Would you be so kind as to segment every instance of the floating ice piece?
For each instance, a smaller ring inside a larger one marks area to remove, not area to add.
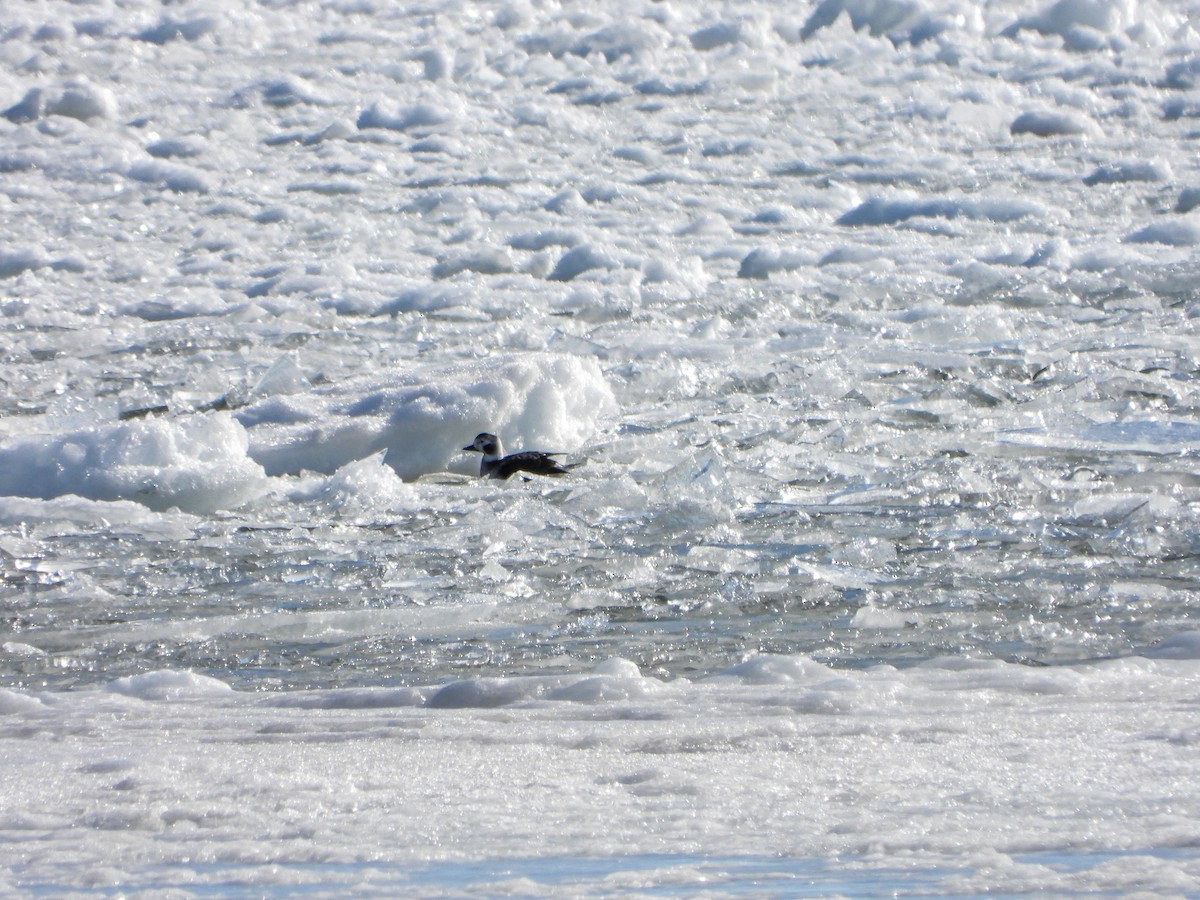
[[[658,77],[654,77],[635,82],[634,89],[640,94],[651,96],[666,96],[670,97],[689,96],[705,93],[710,83],[706,80],[698,80],[668,81]]]
[[[636,664],[620,658],[611,658],[598,665],[590,676],[586,676],[557,688],[548,694],[548,700],[594,703],[622,701],[646,697],[670,688],[658,679],[643,677]]]
[[[464,438],[482,431],[498,431],[510,436],[515,445],[540,445],[568,451],[578,447],[616,407],[613,395],[594,360],[558,354],[540,353],[496,357],[473,363],[418,367],[389,377],[352,380],[285,397],[273,397],[237,411],[249,434],[251,457],[261,463],[269,474],[295,473],[305,469],[328,474],[354,460],[387,450],[386,462],[402,477],[409,480],[450,467],[465,474],[472,468],[461,452]]]
[[[1200,86],[1200,55],[1195,55],[1188,58],[1172,64],[1166,68],[1164,83],[1166,87],[1185,90]]]
[[[1156,221],[1128,235],[1123,240],[1128,243],[1143,244],[1154,243],[1182,247],[1200,245],[1200,221],[1193,217]]]
[[[1182,189],[1173,211],[1179,213],[1187,213],[1200,206],[1200,187],[1189,187]]]
[[[738,278],[766,279],[774,272],[795,270],[811,263],[811,260],[798,252],[782,250],[774,247],[755,248],[741,260],[738,273]]]
[[[916,44],[933,37],[948,28],[948,22],[931,16],[920,3],[913,0],[822,0],[806,21],[800,33],[801,38],[807,40],[820,30],[834,24],[843,14],[848,16],[855,31],[867,30],[873,37],[886,36],[895,43],[904,42]]]
[[[422,706],[426,701],[428,695],[434,691],[429,688],[378,688],[370,687],[303,691],[283,693],[264,698],[261,705],[272,708],[319,709],[373,709]]]
[[[569,53],[585,58],[595,53],[601,53],[610,65],[621,57],[629,57],[636,60],[666,43],[665,31],[648,19],[617,20],[585,36],[570,44]]]
[[[596,269],[614,269],[619,267],[618,263],[604,252],[590,244],[583,244],[572,249],[561,257],[547,278],[551,281],[569,281],[588,271]]]
[[[151,511],[145,505],[129,501],[96,501],[73,495],[65,495],[50,499],[40,499],[10,496],[0,498],[0,524],[8,525],[31,524],[44,522],[75,523],[89,527],[105,528],[108,532],[123,531],[140,534],[152,533],[168,539],[178,539],[192,534],[190,526],[178,530],[178,523],[190,518],[182,515],[175,518]]]
[[[26,714],[44,710],[46,705],[38,698],[6,689],[0,689],[0,715]]]
[[[130,178],[144,183],[161,186],[177,193],[208,193],[211,189],[209,182],[202,173],[188,166],[156,159],[148,159],[132,164],[127,173]]]
[[[172,41],[180,39],[195,41],[217,29],[218,20],[213,16],[200,16],[192,19],[178,19],[163,17],[154,25],[136,34],[136,39],[159,45],[164,45]]]
[[[527,251],[540,251],[552,246],[562,246],[571,247],[581,243],[584,238],[576,231],[564,229],[544,229],[537,231],[526,232],[511,236],[507,242],[512,249]]]
[[[397,131],[406,131],[410,129],[443,125],[455,119],[455,111],[447,106],[427,102],[401,107],[389,101],[381,99],[374,102],[359,114],[357,121],[358,129],[369,129],[376,128]]]
[[[464,272],[471,272],[488,275],[504,274],[513,271],[513,265],[511,257],[505,249],[493,247],[481,247],[460,255],[444,259],[432,267],[431,274],[438,279],[450,278]]]
[[[743,662],[730,667],[720,672],[718,678],[733,678],[747,684],[762,685],[792,684],[829,676],[829,670],[824,666],[804,656],[783,656],[762,654],[752,656]]]
[[[1164,162],[1153,160],[1131,160],[1101,165],[1083,179],[1086,186],[1132,182],[1150,182],[1169,181],[1172,177],[1171,167]]]
[[[393,469],[385,464],[386,453],[382,451],[367,458],[348,463],[322,482],[313,494],[306,495],[301,493],[292,496],[294,500],[305,503],[311,496],[342,517],[357,517],[370,514],[378,510],[389,510],[410,505],[414,499],[413,486],[400,480]]]
[[[21,100],[4,110],[3,116],[14,124],[21,124],[38,120],[45,112],[46,92],[40,88],[33,88],[27,92]]]
[[[51,115],[58,115],[85,121],[96,118],[113,119],[117,114],[117,102],[114,94],[106,88],[96,86],[84,81],[76,81],[70,83],[57,95],[50,98],[46,104],[46,112]]]
[[[180,159],[193,158],[203,155],[207,149],[207,144],[195,138],[188,137],[186,138],[171,138],[152,141],[146,148],[147,153],[154,157],[162,159]]]
[[[1043,214],[1043,209],[1032,203],[1013,200],[984,200],[914,197],[891,198],[874,197],[847,212],[836,220],[836,224],[850,226],[874,226],[891,225],[916,217],[954,219],[959,217],[1005,223]]]
[[[226,414],[213,414],[171,419],[143,419],[109,424],[64,435],[27,438],[0,448],[0,494],[48,499],[69,494],[97,500],[135,500],[156,509],[178,508],[191,512],[207,512],[238,507],[264,493],[268,486],[262,468],[246,456],[248,441],[244,428]]]
[[[251,396],[255,399],[271,396],[292,394],[310,389],[312,385],[308,378],[290,356],[283,356],[276,361],[259,380],[252,389]]]
[[[114,94],[106,88],[98,87],[85,81],[72,81],[58,91],[35,88],[28,91],[22,100],[2,112],[4,117],[15,124],[19,124],[34,121],[48,115],[58,115],[85,121],[96,118],[113,119],[117,114],[117,103]]]
[[[742,35],[742,25],[737,22],[724,22],[705,27],[691,33],[689,39],[694,49],[701,51],[711,50],[738,42]]]
[[[294,77],[288,77],[283,79],[271,81],[262,86],[262,94],[264,102],[271,106],[288,107],[299,104],[314,105],[326,105],[330,102],[312,89],[308,83],[301,79]]]
[[[449,684],[430,697],[426,704],[431,708],[460,709],[493,708],[536,699],[545,693],[553,684],[549,680],[531,677],[512,677],[508,678],[484,678],[460,681]]]
[[[0,653],[11,657],[26,658],[40,658],[49,655],[43,650],[30,644],[21,642],[10,641],[0,644]]]
[[[896,630],[911,627],[919,624],[921,616],[902,610],[882,608],[867,603],[857,610],[851,620],[851,626],[855,628],[883,630]]]
[[[1003,30],[1001,35],[1014,38],[1021,30],[1032,30],[1047,35],[1058,35],[1068,39],[1081,29],[1091,30],[1104,35],[1114,34],[1132,25],[1132,12],[1137,6],[1122,0],[1059,0],[1034,15],[1023,17]]]
[[[18,246],[0,250],[0,278],[10,278],[18,276],[27,271],[35,270],[49,265],[50,261],[40,249],[32,246]]]
[[[1190,631],[1169,636],[1145,651],[1142,655],[1157,659],[1184,660],[1200,660],[1200,631]]]
[[[1095,131],[1095,126],[1090,122],[1072,113],[1058,110],[1035,110],[1022,113],[1011,123],[1010,130],[1013,135],[1030,134],[1039,137],[1071,136],[1092,135]]]
[[[232,687],[217,679],[187,671],[160,670],[116,679],[106,686],[107,692],[148,700],[178,700],[190,697],[203,697],[232,693]]]
[[[1098,423],[1079,428],[1045,429],[1041,428],[1001,430],[996,437],[1000,442],[1051,451],[1087,451],[1093,453],[1134,453],[1154,456],[1187,454],[1200,442],[1200,425],[1184,419],[1165,419],[1159,420],[1131,420],[1122,422]]]
[[[590,674],[543,677],[535,676],[467,679],[450,683],[433,693],[425,703],[429,708],[475,709],[496,707],[541,700],[561,701],[594,704],[643,698],[672,689],[657,679],[643,677],[636,664],[623,659],[613,658],[600,663]]]

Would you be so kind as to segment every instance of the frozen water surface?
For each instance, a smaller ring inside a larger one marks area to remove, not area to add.
[[[1200,6],[1186,2],[690,4],[624,0],[593,9],[558,3],[46,3],[13,4],[0,27],[0,647],[0,885],[7,894],[646,894],[1200,894],[1198,474]],[[562,480],[484,482],[466,445],[481,430],[582,463]]]

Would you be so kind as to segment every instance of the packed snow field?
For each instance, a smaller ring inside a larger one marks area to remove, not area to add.
[[[0,25],[0,610],[0,888],[7,894],[545,894],[1200,893],[1200,475],[1200,340],[1200,4],[1109,0],[973,3],[884,0],[715,4],[622,0],[585,7],[555,2],[46,2],[10,4]],[[461,450],[482,430],[579,464],[563,479],[479,480],[479,456]]]

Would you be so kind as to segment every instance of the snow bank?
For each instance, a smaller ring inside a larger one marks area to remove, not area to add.
[[[510,254],[502,248],[490,247],[480,247],[466,252],[445,258],[433,266],[431,273],[434,278],[441,279],[449,278],[464,272],[471,272],[490,275],[507,273],[513,271],[513,262]]]
[[[214,16],[200,16],[185,19],[164,16],[155,24],[135,34],[137,39],[153,44],[162,45],[181,39],[192,43],[217,30],[219,20]]]
[[[806,21],[799,35],[806,40],[819,31],[832,25],[842,16],[847,16],[855,31],[865,30],[874,37],[886,36],[895,43],[908,42],[915,44],[934,37],[950,26],[950,18],[934,16],[926,10],[924,4],[910,0],[822,0]]]
[[[1018,116],[1011,124],[1010,130],[1013,135],[1027,134],[1042,138],[1093,135],[1096,131],[1096,125],[1071,112],[1059,110],[1042,110],[1028,111]]]
[[[404,132],[411,129],[428,128],[445,125],[452,122],[458,114],[454,106],[443,103],[425,102],[402,106],[390,100],[381,98],[370,104],[358,117],[357,126],[361,130],[376,129]]]
[[[1195,55],[1168,65],[1165,71],[1164,83],[1166,87],[1184,90],[1190,90],[1200,84],[1200,55]]]
[[[923,217],[952,219],[961,218],[985,220],[1004,223],[1042,214],[1041,208],[1029,201],[936,198],[930,199],[914,196],[893,198],[874,197],[846,212],[836,220],[838,225],[853,226],[876,226],[897,224],[911,218]]]
[[[426,706],[437,709],[484,709],[542,700],[596,704],[650,697],[671,688],[657,679],[643,677],[637,665],[627,660],[613,658],[599,664],[590,674],[546,677],[477,678],[454,682],[441,688],[428,698]]]
[[[1160,244],[1179,247],[1188,247],[1200,244],[1200,219],[1193,215],[1163,220],[1152,223],[1126,236],[1124,240],[1128,243],[1139,244]]]
[[[1021,30],[1031,30],[1046,35],[1055,35],[1063,37],[1067,49],[1078,50],[1097,49],[1095,42],[1087,39],[1089,34],[1104,36],[1113,35],[1130,28],[1135,24],[1138,5],[1124,0],[1059,0],[1030,16],[1022,17],[1001,32],[1005,37],[1015,37]]]
[[[1200,208],[1200,187],[1185,187],[1180,192],[1174,211],[1178,213],[1188,213],[1195,209]]]
[[[213,188],[206,176],[196,169],[177,163],[166,162],[160,159],[148,159],[132,164],[127,173],[132,180],[163,187],[178,193],[208,193]]]
[[[115,119],[118,113],[117,101],[112,91],[92,84],[85,80],[72,80],[54,88],[31,88],[19,102],[3,111],[3,116],[15,124],[35,121],[46,116],[56,115],[86,121],[93,119]]]
[[[105,686],[108,692],[145,700],[179,700],[191,697],[209,697],[232,693],[232,688],[220,680],[186,671],[161,670],[117,679]]]
[[[466,678],[439,685],[310,690],[271,694],[256,702],[264,708],[316,710],[377,710],[423,708],[430,710],[485,710],[505,707],[568,703],[597,705],[637,701],[665,710],[696,704],[714,708],[746,701],[808,712],[883,714],[882,700],[892,714],[894,705],[929,710],[938,705],[957,706],[974,693],[989,692],[1017,697],[1086,696],[1093,692],[1123,693],[1127,686],[1148,678],[1171,677],[1169,670],[1155,669],[1159,661],[1192,661],[1200,659],[1200,632],[1184,632],[1170,636],[1138,656],[1041,669],[994,659],[936,657],[904,670],[884,665],[865,670],[836,669],[804,655],[754,654],[716,674],[695,681],[684,678],[667,680],[643,674],[636,662],[614,657],[600,662],[589,672]],[[203,698],[238,700],[245,696],[220,680],[188,671],[162,670],[116,679],[104,686],[104,691],[154,702]],[[42,705],[29,696],[13,692],[6,700],[11,712]]]
[[[36,698],[16,691],[0,689],[0,715],[7,715],[26,714],[38,712],[44,709],[43,703]]]
[[[815,261],[801,252],[785,250],[777,247],[763,247],[752,250],[742,260],[737,274],[739,278],[765,279],[775,272],[796,270]]]
[[[148,419],[108,424],[61,435],[26,438],[0,448],[0,494],[44,499],[72,494],[95,500],[134,500],[156,509],[178,508],[191,512],[206,512],[237,507],[263,494],[268,486],[261,466],[247,458],[248,438],[242,427],[226,414],[215,413],[167,419]]]
[[[10,278],[18,276],[27,271],[32,271],[51,265],[51,260],[40,248],[26,245],[18,245],[0,249],[0,278]]]
[[[588,271],[596,269],[612,270],[619,267],[619,263],[601,249],[589,244],[582,244],[566,252],[558,261],[547,277],[551,281],[570,281]]]
[[[1154,160],[1128,160],[1099,166],[1083,179],[1083,183],[1088,186],[1094,186],[1100,184],[1117,184],[1131,182],[1150,182],[1169,181],[1172,177],[1171,167],[1165,162]]]
[[[112,682],[105,691],[0,692],[0,735],[6,755],[3,829],[27,845],[29,861],[7,875],[16,893],[95,893],[97,885],[163,892],[165,866],[182,890],[220,894],[236,883],[274,894],[554,894],[605,896],[617,893],[789,894],[797,884],[817,884],[826,893],[905,893],[938,895],[1122,893],[1195,894],[1195,701],[1195,663],[1139,658],[1044,668],[953,656],[910,667],[829,668],[802,656],[757,656],[716,677],[663,683],[617,658],[584,674],[464,680],[438,689],[362,688],[271,693],[238,692],[196,673],[155,671]],[[733,890],[722,874],[739,859],[756,865]],[[820,882],[808,864],[821,860]]]
[[[239,411],[238,417],[249,433],[250,455],[270,474],[294,473],[305,470],[329,473],[351,462],[385,450],[386,462],[405,480],[436,471],[478,472],[478,457],[468,457],[460,450],[481,431],[498,432],[509,450],[531,447],[554,451],[576,450],[617,407],[612,393],[594,361],[559,354],[530,353],[457,364],[419,367],[382,379],[360,379],[289,396],[268,398]]]

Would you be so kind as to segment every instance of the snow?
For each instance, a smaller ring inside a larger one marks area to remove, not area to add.
[[[1187,892],[1194,883],[1194,728],[1181,719],[1162,727],[1160,713],[1192,696],[1195,662],[1140,659],[1047,670],[979,660],[839,673],[804,658],[755,658],[711,680],[660,682],[618,659],[552,685],[544,678],[482,679],[450,685],[425,699],[411,691],[368,689],[260,696],[219,689],[193,674],[157,672],[111,684],[109,690],[5,702],[0,731],[7,757],[0,825],[45,890],[155,889],[165,877],[186,890],[414,890],[425,872],[435,893],[465,886],[451,870],[477,858],[479,847],[510,863],[479,890],[540,891],[567,877],[576,893],[607,893],[620,886],[666,889],[707,883],[719,893],[739,885],[735,872],[703,877],[705,859],[774,860],[769,881],[784,891],[804,881],[804,860],[822,856],[841,859],[846,883],[883,860],[902,860],[900,880],[920,875],[939,891],[1126,889]],[[27,725],[57,736],[58,747],[36,764],[37,778],[13,777],[30,766]],[[532,847],[558,864],[520,881]],[[583,860],[616,859],[590,880]],[[1138,851],[1152,835],[1160,851]],[[1120,822],[1115,842],[1103,822]],[[1147,780],[1148,769],[1171,777]]]
[[[1200,894],[1197,746],[1198,320],[1200,7],[1154,0],[817,0],[728,4],[627,0],[587,7],[520,0],[234,4],[43,0],[6,7],[0,35],[0,479],[0,890],[7,894],[421,895],[650,894]],[[488,481],[464,447],[481,430],[577,464],[565,478]]]
[[[571,356],[543,353],[493,358],[485,363],[419,367],[381,380],[376,376],[303,392],[277,395],[252,403],[235,414],[247,430],[250,456],[273,475],[306,470],[329,473],[352,461],[383,451],[388,465],[406,480],[447,469],[464,471],[460,448],[481,431],[494,430],[515,447],[541,443],[572,451],[615,409],[615,400],[598,367],[591,361]]]
[[[267,485],[262,468],[247,457],[248,439],[245,430],[226,414],[212,413],[200,417],[163,420],[153,419],[110,424],[48,438],[32,438],[0,449],[0,493],[47,499],[69,494],[97,500],[136,500],[156,509],[175,507],[188,511],[203,512],[239,506],[265,493]]]
[[[1027,134],[1044,138],[1059,136],[1072,136],[1094,134],[1095,126],[1075,113],[1061,110],[1032,110],[1021,114],[1011,123],[1011,130],[1014,135]]]

